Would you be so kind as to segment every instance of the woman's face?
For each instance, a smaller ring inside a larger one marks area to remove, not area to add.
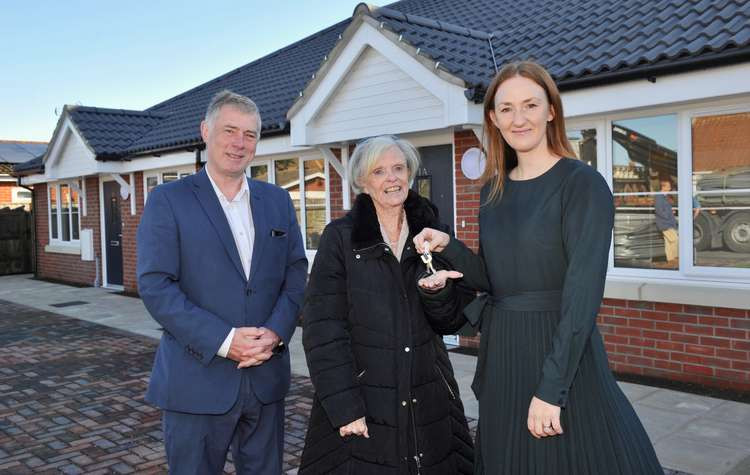
[[[377,160],[374,166],[362,179],[361,185],[365,193],[369,194],[377,207],[385,208],[402,206],[408,194],[408,181],[409,173],[405,157],[398,147],[394,146],[387,149]]]
[[[521,76],[516,76],[504,81],[497,89],[494,100],[494,110],[490,111],[490,117],[493,123],[498,129],[507,143],[518,153],[532,152],[547,147],[547,139],[546,135],[547,123],[554,118],[554,113],[547,99],[544,89],[532,80]]]

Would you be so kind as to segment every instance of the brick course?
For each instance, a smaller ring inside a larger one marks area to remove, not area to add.
[[[82,261],[80,255],[73,255],[44,251],[50,240],[47,193],[47,184],[34,184],[34,203],[37,228],[37,277],[85,285],[94,285],[96,278],[96,261]],[[83,216],[83,208],[80,209],[80,228],[84,229],[93,228],[94,250],[95,258],[101,259],[99,207],[99,189],[98,176],[85,177],[85,186],[87,214]]]
[[[619,372],[658,377],[673,380],[686,381],[746,391],[750,390],[750,314],[747,310],[613,299],[604,299],[598,319],[599,329],[603,336],[612,369]]]

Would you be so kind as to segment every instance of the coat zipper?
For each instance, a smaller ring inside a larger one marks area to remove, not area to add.
[[[435,367],[437,370],[442,380],[450,394],[451,398],[451,399],[455,400],[456,399],[454,391],[453,391],[439,366],[436,365]]]
[[[415,461],[417,471],[417,475],[421,474],[421,455],[419,451],[416,427],[415,417],[415,413],[413,407],[413,403],[409,405],[411,414],[411,419],[414,441],[414,447],[415,453],[413,457]]]

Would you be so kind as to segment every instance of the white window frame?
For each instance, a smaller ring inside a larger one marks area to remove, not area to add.
[[[611,190],[613,189],[613,164],[612,123],[617,121],[665,115],[675,115],[677,126],[678,213],[680,230],[688,230],[680,232],[680,266],[677,270],[614,267],[614,242],[611,243],[608,267],[608,277],[647,280],[674,280],[701,282],[716,281],[738,284],[746,284],[750,279],[750,269],[722,267],[694,266],[692,203],[692,138],[691,121],[693,117],[750,112],[750,96],[742,96],[741,98],[718,100],[709,100],[683,105],[661,106],[625,112],[569,120],[566,126],[566,130],[579,130],[585,128],[597,128],[597,169],[605,178]]]
[[[77,179],[63,180],[47,183],[47,190],[48,230],[49,243],[54,246],[71,247],[80,248],[81,221],[83,216],[84,190],[82,183],[84,179],[81,178]],[[70,189],[77,188],[78,220],[78,239],[73,239],[73,218],[72,206],[68,217],[70,228],[70,240],[62,240],[62,206],[60,189],[61,185],[67,185]],[[56,222],[58,235],[55,239],[52,234],[51,192],[50,192],[51,187],[55,189],[57,205]]]
[[[22,187],[13,187],[12,190],[11,203],[19,203],[28,204],[32,203],[33,193],[27,189]],[[20,194],[28,194],[30,195],[27,197],[21,197]]]
[[[693,229],[692,204],[693,193],[692,184],[693,166],[692,147],[692,119],[699,117],[745,113],[750,113],[750,101],[749,103],[718,106],[711,106],[696,108],[685,112],[680,123],[680,128],[684,130],[682,146],[688,153],[689,160],[685,160],[683,178],[679,175],[678,180],[679,202],[690,203],[688,212],[681,212],[679,218],[680,229],[690,229],[690,239],[688,243],[680,242],[680,255],[686,255],[684,272],[686,275],[707,278],[734,278],[747,282],[750,278],[750,268],[714,267],[694,265]]]
[[[195,174],[196,172],[194,165],[186,165],[188,166],[162,168],[143,171],[143,182],[144,202],[144,206],[148,197],[148,192],[147,179],[150,177],[157,177],[157,186],[163,184],[163,173],[176,173],[179,180],[185,176]]]
[[[323,160],[324,164],[326,204],[326,223],[330,222],[331,217],[330,202],[329,198],[330,194],[330,177],[328,161],[321,155],[314,152],[298,154],[293,156],[281,155],[273,158],[261,159],[255,159],[251,162],[246,171],[246,176],[251,177],[251,167],[266,166],[268,171],[268,183],[276,184],[275,169],[275,161],[294,159],[298,162],[298,173],[300,200],[300,213],[299,226],[308,259],[311,263],[317,251],[306,247],[306,214],[304,172],[304,162],[314,160]]]

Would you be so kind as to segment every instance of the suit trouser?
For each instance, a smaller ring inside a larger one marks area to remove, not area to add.
[[[284,400],[266,405],[260,402],[253,391],[248,376],[244,373],[241,380],[240,395],[236,403],[227,413],[219,415],[192,414],[165,410],[163,414],[164,441],[170,473],[177,474],[220,474],[223,470],[228,450],[231,444],[234,464],[238,474],[269,475],[279,475],[282,469],[284,409]]]

